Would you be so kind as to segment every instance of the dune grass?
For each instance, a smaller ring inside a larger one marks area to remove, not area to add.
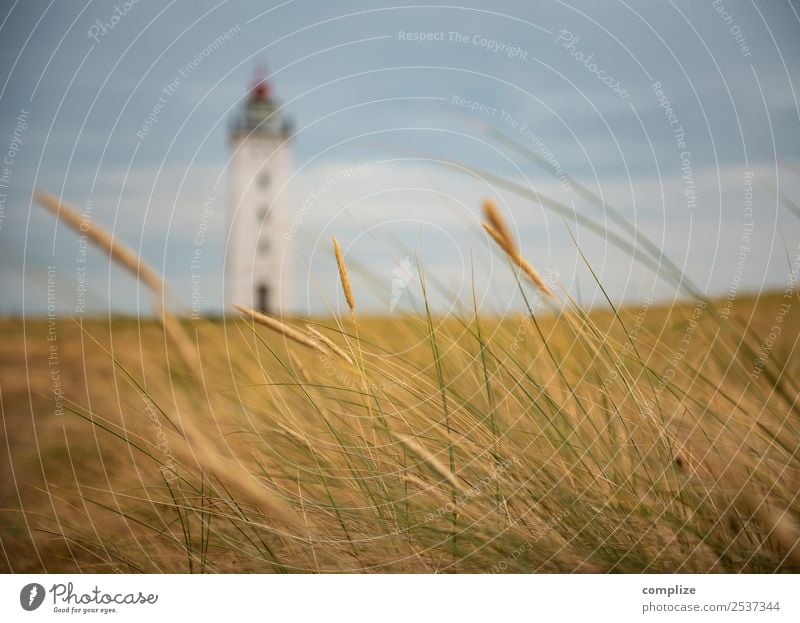
[[[4,567],[13,571],[256,572],[767,572],[800,570],[800,478],[797,338],[800,328],[796,290],[736,300],[731,309],[707,299],[648,244],[630,248],[633,258],[657,266],[685,290],[684,302],[663,308],[647,300],[638,307],[587,311],[557,285],[547,283],[524,257],[495,204],[487,202],[484,226],[513,272],[527,311],[498,317],[479,313],[477,303],[442,317],[431,310],[428,287],[436,280],[418,265],[422,313],[377,317],[355,312],[358,294],[337,241],[333,249],[349,313],[323,318],[273,318],[243,307],[222,320],[188,320],[159,312],[160,321],[57,319],[57,372],[64,397],[55,400],[46,320],[0,320],[5,335],[0,382],[9,479],[2,486],[1,536]],[[98,230],[113,259],[121,246]],[[142,275],[142,264],[122,253],[132,272]],[[59,200],[48,198],[54,213],[66,208]]]
[[[786,317],[784,336],[765,365],[772,373],[751,378],[753,363],[719,334],[716,319],[688,304],[669,309],[652,306],[642,320],[640,310],[531,316],[359,318],[359,338],[351,319],[307,319],[351,359],[307,346],[249,320],[181,321],[196,338],[202,361],[202,379],[166,354],[171,345],[158,324],[133,321],[58,322],[65,413],[54,416],[46,359],[45,321],[27,320],[28,351],[23,353],[20,321],[4,320],[7,352],[28,360],[33,406],[25,405],[26,393],[3,368],[4,417],[20,498],[5,485],[3,511],[3,547],[9,569],[169,572],[267,571],[769,571],[798,569],[798,414],[782,395],[796,396],[797,361],[790,338],[800,329],[796,312]],[[740,300],[732,324],[751,315],[767,325],[782,296]],[[673,368],[688,328],[693,326],[692,348]],[[32,425],[38,449],[26,432]]]

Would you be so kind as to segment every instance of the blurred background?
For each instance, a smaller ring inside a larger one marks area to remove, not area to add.
[[[0,16],[0,145],[4,160],[0,177],[0,314],[46,314],[49,306],[69,315],[150,314],[150,296],[95,249],[86,250],[84,304],[79,304],[80,237],[34,203],[33,191],[46,188],[111,230],[168,279],[174,309],[217,314],[225,310],[225,257],[234,240],[229,234],[230,127],[255,81],[266,79],[284,120],[291,122],[292,173],[281,192],[289,209],[281,234],[294,239],[288,256],[295,314],[324,314],[343,307],[330,242],[335,234],[353,271],[360,309],[382,314],[415,307],[416,276],[393,303],[392,283],[417,260],[447,288],[432,294],[440,311],[471,298],[473,279],[482,308],[493,313],[522,307],[505,260],[490,247],[479,225],[481,199],[493,196],[512,223],[526,257],[586,305],[605,304],[578,250],[582,252],[615,302],[674,298],[676,288],[578,221],[583,214],[633,242],[612,218],[576,192],[572,177],[603,198],[672,259],[709,296],[784,288],[800,235],[798,216],[779,202],[775,191],[800,201],[800,117],[797,95],[800,17],[793,2],[695,1],[656,3],[637,1],[568,2],[468,1],[446,7],[421,2],[405,7],[388,2],[299,0],[279,2],[212,1],[4,2]],[[562,215],[510,190],[510,183],[568,208]],[[547,162],[542,168],[531,161],[531,153]]]

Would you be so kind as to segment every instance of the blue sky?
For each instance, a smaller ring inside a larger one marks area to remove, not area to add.
[[[292,146],[296,173],[285,190],[299,222],[293,256],[296,312],[322,313],[341,306],[330,248],[331,235],[339,238],[355,273],[357,297],[365,310],[388,311],[394,267],[414,253],[447,287],[433,295],[443,309],[470,295],[472,274],[485,308],[499,311],[520,306],[508,268],[482,235],[478,223],[481,198],[495,196],[513,223],[525,255],[542,270],[558,271],[560,285],[589,305],[599,298],[572,240],[570,230],[615,300],[635,301],[645,296],[672,297],[674,288],[598,236],[519,196],[442,162],[453,159],[524,185],[604,224],[609,219],[490,133],[497,130],[537,153],[551,153],[561,169],[600,194],[660,247],[707,293],[725,295],[735,282],[742,291],[785,286],[788,278],[785,244],[791,256],[798,252],[800,224],[764,189],[777,183],[781,191],[800,200],[800,178],[778,163],[800,163],[800,121],[797,91],[800,27],[797,8],[787,1],[577,2],[463,2],[447,7],[424,3],[290,1],[281,3],[183,1],[131,3],[111,28],[118,2],[4,2],[0,30],[0,137],[5,155],[11,149],[0,217],[0,313],[46,311],[48,266],[54,266],[56,305],[62,313],[75,313],[79,239],[32,202],[33,188],[50,189],[82,209],[91,201],[93,220],[108,226],[168,278],[174,308],[192,307],[191,261],[204,204],[213,205],[199,269],[203,310],[222,310],[227,208],[228,122],[241,103],[257,63],[266,63],[275,92],[297,131]],[[150,301],[131,279],[95,252],[88,253],[86,313],[149,313]],[[344,170],[351,172],[298,214],[311,191]],[[414,279],[398,307],[413,310],[417,287]],[[192,66],[193,59],[226,32],[226,39]],[[744,211],[752,171],[753,217]],[[168,97],[163,91],[182,71],[187,75]],[[158,104],[156,119],[142,137],[137,136]],[[457,104],[466,100],[484,108],[473,111]],[[677,145],[675,128],[682,128],[684,146]],[[668,102],[677,123],[671,124],[664,103]],[[749,218],[753,232],[742,242]]]

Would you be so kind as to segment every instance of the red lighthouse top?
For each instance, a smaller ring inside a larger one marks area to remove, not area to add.
[[[248,136],[256,134],[261,135],[273,135],[286,138],[291,132],[291,123],[279,115],[277,102],[273,99],[273,88],[267,77],[269,75],[264,64],[260,63],[255,69],[243,107],[236,113],[231,125],[231,132],[233,136],[244,134]]]
[[[255,68],[254,76],[251,82],[250,91],[251,97],[256,100],[265,100],[269,98],[272,89],[267,77],[267,71],[265,65],[261,63]]]
[[[263,100],[268,98],[270,93],[271,89],[269,82],[265,79],[258,82],[254,82],[251,86],[251,96],[255,99]]]

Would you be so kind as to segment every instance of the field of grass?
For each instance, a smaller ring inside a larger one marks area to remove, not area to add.
[[[0,404],[5,438],[0,486],[0,566],[12,571],[175,572],[767,572],[800,570],[800,386],[798,265],[788,261],[786,291],[710,301],[640,232],[577,180],[569,180],[577,195],[615,224],[617,234],[595,219],[485,171],[470,171],[599,235],[674,286],[681,303],[659,306],[648,299],[633,307],[586,310],[558,283],[544,280],[526,260],[495,203],[484,201],[484,231],[513,272],[527,311],[494,317],[461,299],[447,316],[430,311],[430,294],[448,290],[420,265],[415,276],[421,294],[412,313],[372,318],[357,309],[358,294],[336,241],[333,250],[348,311],[330,317],[277,319],[241,307],[223,319],[182,320],[164,309],[164,280],[98,224],[87,222],[60,198],[38,192],[37,201],[135,275],[156,297],[156,319],[0,319]],[[522,145],[507,144],[545,171],[549,167]]]
[[[465,311],[451,315],[290,319],[306,344],[234,315],[224,320],[179,320],[192,347],[180,351],[157,320],[0,319],[0,387],[4,438],[0,487],[0,568],[18,572],[273,572],[362,571],[385,572],[763,572],[800,570],[799,356],[800,306],[793,292],[738,298],[730,310],[710,301],[587,312],[568,302],[498,319]],[[520,283],[521,290],[532,297],[534,284]]]

